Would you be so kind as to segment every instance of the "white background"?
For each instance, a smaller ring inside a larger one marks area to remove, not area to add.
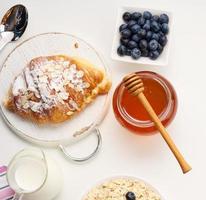
[[[170,1],[166,0],[86,0],[82,1],[78,0],[60,0],[56,1],[46,0],[24,0],[20,1],[10,0],[1,0],[0,13],[1,18],[6,10],[16,3],[22,3],[26,5],[29,11],[29,25],[27,31],[20,40],[7,46],[0,54],[0,62],[2,63],[6,55],[18,44],[25,39],[35,34],[52,31],[65,32],[74,34],[86,40],[99,50],[103,55],[112,71],[113,79],[113,91],[124,75],[132,71],[149,70],[157,72],[169,79],[176,89],[179,100],[179,105],[177,114],[175,119],[168,129],[176,143],[182,151],[189,163],[192,165],[193,169],[190,173],[183,175],[176,161],[159,135],[144,137],[134,135],[125,129],[115,120],[111,106],[108,114],[102,124],[100,128],[103,138],[103,146],[101,151],[95,159],[85,164],[79,165],[66,161],[59,151],[52,149],[45,149],[46,152],[57,161],[61,168],[64,175],[64,186],[62,192],[57,199],[60,200],[79,200],[86,191],[94,184],[102,179],[116,175],[131,175],[146,180],[160,191],[166,200],[205,200],[206,161],[205,157],[206,149],[206,124],[205,119],[206,109],[205,105],[206,101],[206,73],[205,55],[206,49],[206,2],[202,0],[187,0],[183,1],[177,0]],[[116,62],[112,61],[110,57],[114,30],[116,21],[117,9],[122,5],[145,7],[162,10],[168,10],[173,12],[174,18],[173,35],[169,61],[169,65],[164,67],[152,67]],[[19,138],[8,129],[2,119],[0,119],[0,164],[7,164],[14,154],[24,147],[32,145]],[[73,152],[83,154],[92,150],[93,138],[90,138],[87,142],[82,143],[81,149],[73,148]]]

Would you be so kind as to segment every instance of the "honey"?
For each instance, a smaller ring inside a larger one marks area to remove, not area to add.
[[[156,129],[148,114],[137,97],[135,97],[128,93],[127,89],[123,85],[121,82],[114,92],[113,101],[113,107],[115,115],[118,121],[125,127],[133,132],[141,134],[150,134],[155,133]],[[144,93],[146,97],[159,117],[162,122],[164,126],[167,126],[173,119],[176,113],[177,107],[177,97],[174,89],[172,85],[164,78],[158,74],[147,71],[142,72],[136,72],[141,78],[144,84],[144,89],[145,87]]]

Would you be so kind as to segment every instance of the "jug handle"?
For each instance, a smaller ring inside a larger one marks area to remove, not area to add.
[[[97,144],[94,150],[90,155],[83,157],[75,157],[73,156],[67,151],[66,146],[65,146],[61,144],[58,146],[66,158],[70,160],[75,162],[80,163],[84,162],[92,158],[98,153],[102,143],[102,139],[101,134],[98,128],[96,128],[98,127],[94,128],[94,133],[96,136],[97,140]]]
[[[13,198],[12,200],[22,200],[23,196],[23,194],[20,194],[16,193]]]

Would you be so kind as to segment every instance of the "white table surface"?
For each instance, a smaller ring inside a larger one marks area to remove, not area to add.
[[[0,13],[1,18],[5,11],[13,5],[17,3],[21,3],[26,5],[29,11],[29,25],[27,30],[21,39],[17,42],[8,45],[0,55],[0,62],[2,63],[6,56],[17,44],[31,36],[40,33],[52,31],[65,32],[71,33],[85,39],[100,51],[103,55],[112,71],[113,79],[113,91],[124,75],[130,72],[142,70],[149,70],[157,72],[161,74],[171,81],[176,89],[179,100],[179,105],[177,114],[175,119],[168,129],[176,143],[182,151],[189,163],[192,165],[193,169],[190,173],[183,175],[175,159],[159,135],[147,137],[143,137],[131,134],[120,125],[114,117],[111,104],[108,114],[100,127],[103,139],[103,143],[102,150],[95,159],[87,163],[80,165],[69,162],[55,149],[45,149],[46,152],[58,162],[64,175],[64,186],[57,200],[79,200],[84,193],[88,189],[99,180],[116,175],[131,175],[146,180],[160,191],[166,200],[205,200],[206,158],[205,159],[206,146],[206,124],[205,120],[206,108],[205,104],[206,100],[205,90],[206,80],[205,76],[206,68],[205,62],[206,34],[206,27],[205,23],[206,15],[206,2],[203,0],[187,0],[183,1],[177,0],[170,1],[166,0],[106,0],[102,1],[94,0],[83,1],[79,0],[60,0],[56,1],[46,0],[1,0]],[[172,11],[174,15],[173,38],[168,66],[162,67],[140,66],[112,61],[110,57],[113,34],[116,20],[117,10],[120,5],[135,5],[141,7]],[[0,119],[0,164],[7,164],[14,154],[23,148],[32,145],[19,138],[8,129],[2,119]],[[91,151],[91,147],[94,142],[94,138],[90,138],[80,146],[70,149],[75,153],[83,155],[87,152]]]

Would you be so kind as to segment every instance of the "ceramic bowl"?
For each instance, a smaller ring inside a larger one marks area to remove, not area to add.
[[[172,13],[164,10],[155,10],[147,8],[132,7],[128,7],[124,6],[124,7],[119,8],[118,12],[116,25],[115,29],[113,42],[111,56],[113,60],[121,61],[129,63],[139,64],[148,65],[154,65],[163,66],[168,64],[169,52],[170,47],[171,43],[172,27],[172,23],[173,19],[172,17]],[[128,12],[139,12],[143,13],[145,11],[149,11],[154,15],[159,15],[164,13],[168,15],[169,17],[169,32],[167,36],[168,41],[164,48],[163,52],[162,53],[156,60],[152,60],[147,57],[140,57],[139,59],[135,60],[129,56],[122,56],[122,57],[117,54],[117,49],[120,44],[120,36],[119,29],[120,25],[124,23],[123,19],[122,18],[123,13]]]

